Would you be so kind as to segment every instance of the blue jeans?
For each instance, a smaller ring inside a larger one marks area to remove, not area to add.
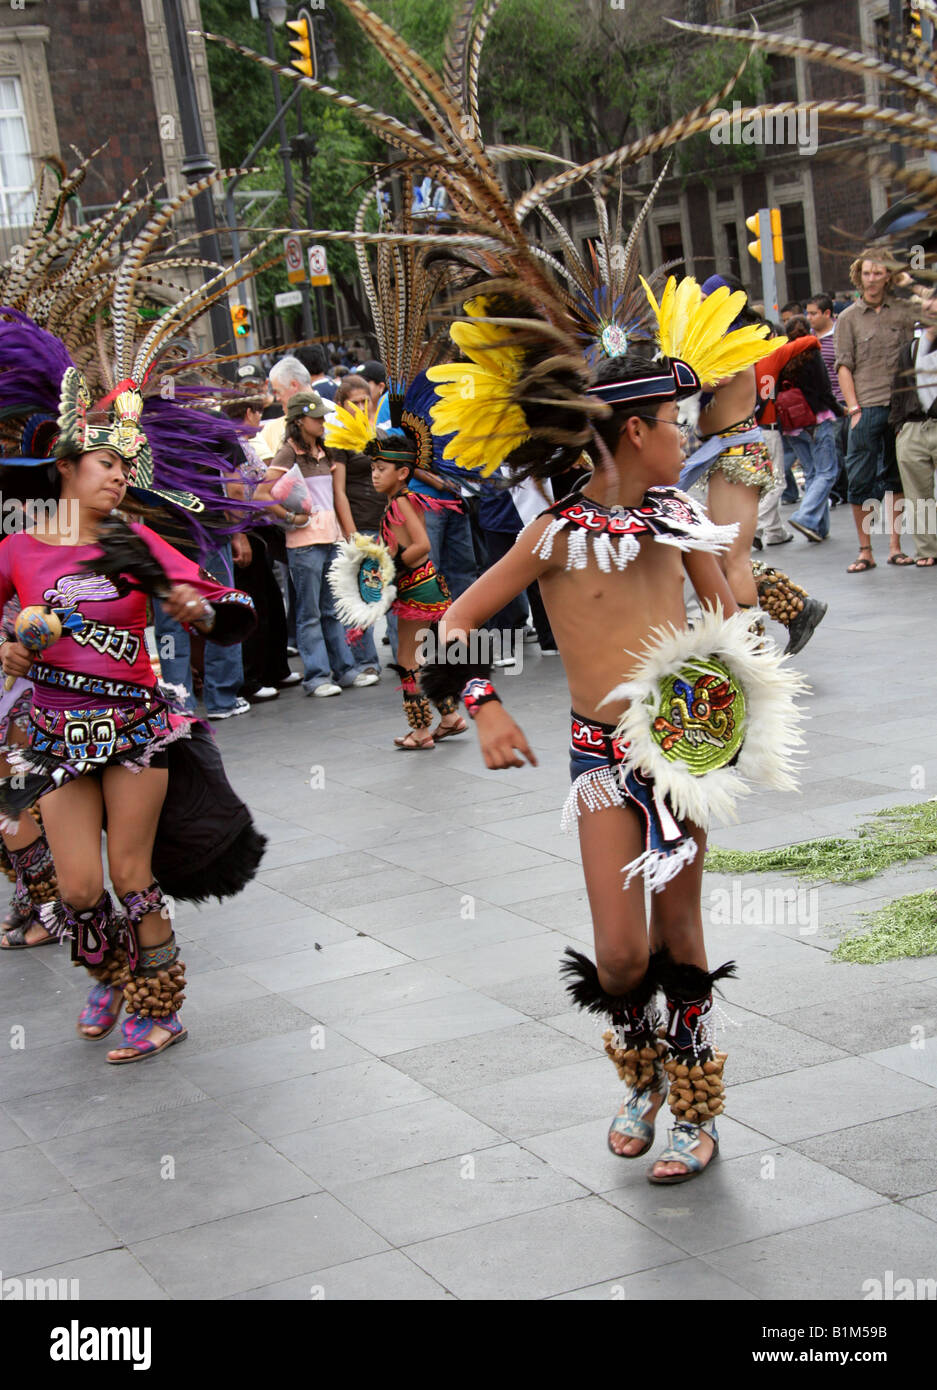
[[[847,501],[851,504],[860,505],[871,499],[881,500],[888,491],[901,492],[902,487],[896,457],[894,428],[888,422],[889,406],[862,407],[857,424],[850,427],[845,464],[849,482]]]
[[[359,672],[348,646],[344,628],[336,613],[332,591],[327,579],[327,571],[337,552],[334,545],[313,544],[287,549],[289,569],[296,596],[296,629],[297,645],[304,665],[303,686],[309,695],[319,686],[331,682],[332,678],[340,685],[349,685]]]
[[[804,496],[790,519],[825,537],[829,531],[830,512],[828,498],[839,474],[839,464],[836,448],[836,421],[826,420],[798,435],[789,436],[789,442],[803,469],[805,482]]]
[[[447,508],[437,511],[424,511],[423,516],[430,545],[431,557],[436,568],[445,578],[453,598],[458,598],[476,579],[478,575],[470,524],[467,516],[462,512]]]
[[[207,640],[204,651],[204,672],[203,699],[207,713],[219,713],[233,708],[243,683],[243,665],[240,645],[222,646]],[[191,669],[191,648],[189,635],[185,628],[167,615],[158,601],[154,604],[154,624],[163,678],[170,683],[184,687],[187,693],[185,708],[191,712],[195,710]],[[231,547],[228,543],[219,550],[209,553],[202,567],[221,583],[231,584]]]
[[[793,470],[793,466],[795,459],[795,454],[792,448],[792,439],[787,436],[782,436],[785,485],[781,498],[782,502],[796,502],[799,498],[799,489]]]

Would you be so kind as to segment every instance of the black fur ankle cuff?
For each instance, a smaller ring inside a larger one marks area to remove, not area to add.
[[[684,1002],[698,1001],[710,996],[715,983],[725,978],[733,978],[737,975],[735,961],[728,962],[709,973],[696,965],[675,962],[667,947],[663,947],[656,953],[658,982],[668,999]]]
[[[639,984],[632,990],[618,996],[607,993],[601,986],[596,966],[589,958],[571,948],[567,948],[559,968],[561,975],[565,978],[567,991],[577,1006],[593,1014],[615,1015],[628,1008],[642,1007],[648,1004],[658,988],[657,971],[658,952],[651,955],[647,972]]]

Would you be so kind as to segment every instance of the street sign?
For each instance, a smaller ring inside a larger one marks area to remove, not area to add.
[[[331,284],[331,278],[329,274],[327,265],[326,248],[321,245],[313,245],[308,248],[309,277],[312,286],[322,286]]]
[[[275,308],[278,310],[299,306],[302,301],[302,293],[298,290],[292,290],[275,295]]]
[[[306,277],[300,237],[290,234],[284,238],[284,250],[288,281],[292,284],[305,282]]]

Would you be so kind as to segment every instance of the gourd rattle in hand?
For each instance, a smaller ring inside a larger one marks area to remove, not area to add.
[[[16,639],[31,652],[41,652],[57,642],[64,632],[80,631],[83,626],[83,619],[73,606],[55,609],[48,605],[31,605],[22,609],[15,621],[14,627]],[[8,674],[3,684],[7,692],[11,689],[17,677]]]

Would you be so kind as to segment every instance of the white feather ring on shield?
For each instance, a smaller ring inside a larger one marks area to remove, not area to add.
[[[641,665],[605,699],[631,701],[615,728],[615,737],[628,743],[627,764],[652,778],[660,795],[665,796],[675,816],[707,828],[711,819],[737,820],[736,802],[753,789],[749,782],[776,789],[796,790],[797,754],[803,743],[800,727],[805,714],[794,698],[808,689],[804,678],[787,667],[785,659],[750,629],[750,613],[740,611],[726,618],[720,606],[706,610],[690,629],[678,630],[671,626],[655,628],[639,655]]]
[[[384,543],[355,532],[350,539],[338,542],[336,556],[328,570],[328,580],[334,594],[337,612],[342,622],[354,629],[362,630],[371,627],[388,612],[396,596],[394,560]]]

